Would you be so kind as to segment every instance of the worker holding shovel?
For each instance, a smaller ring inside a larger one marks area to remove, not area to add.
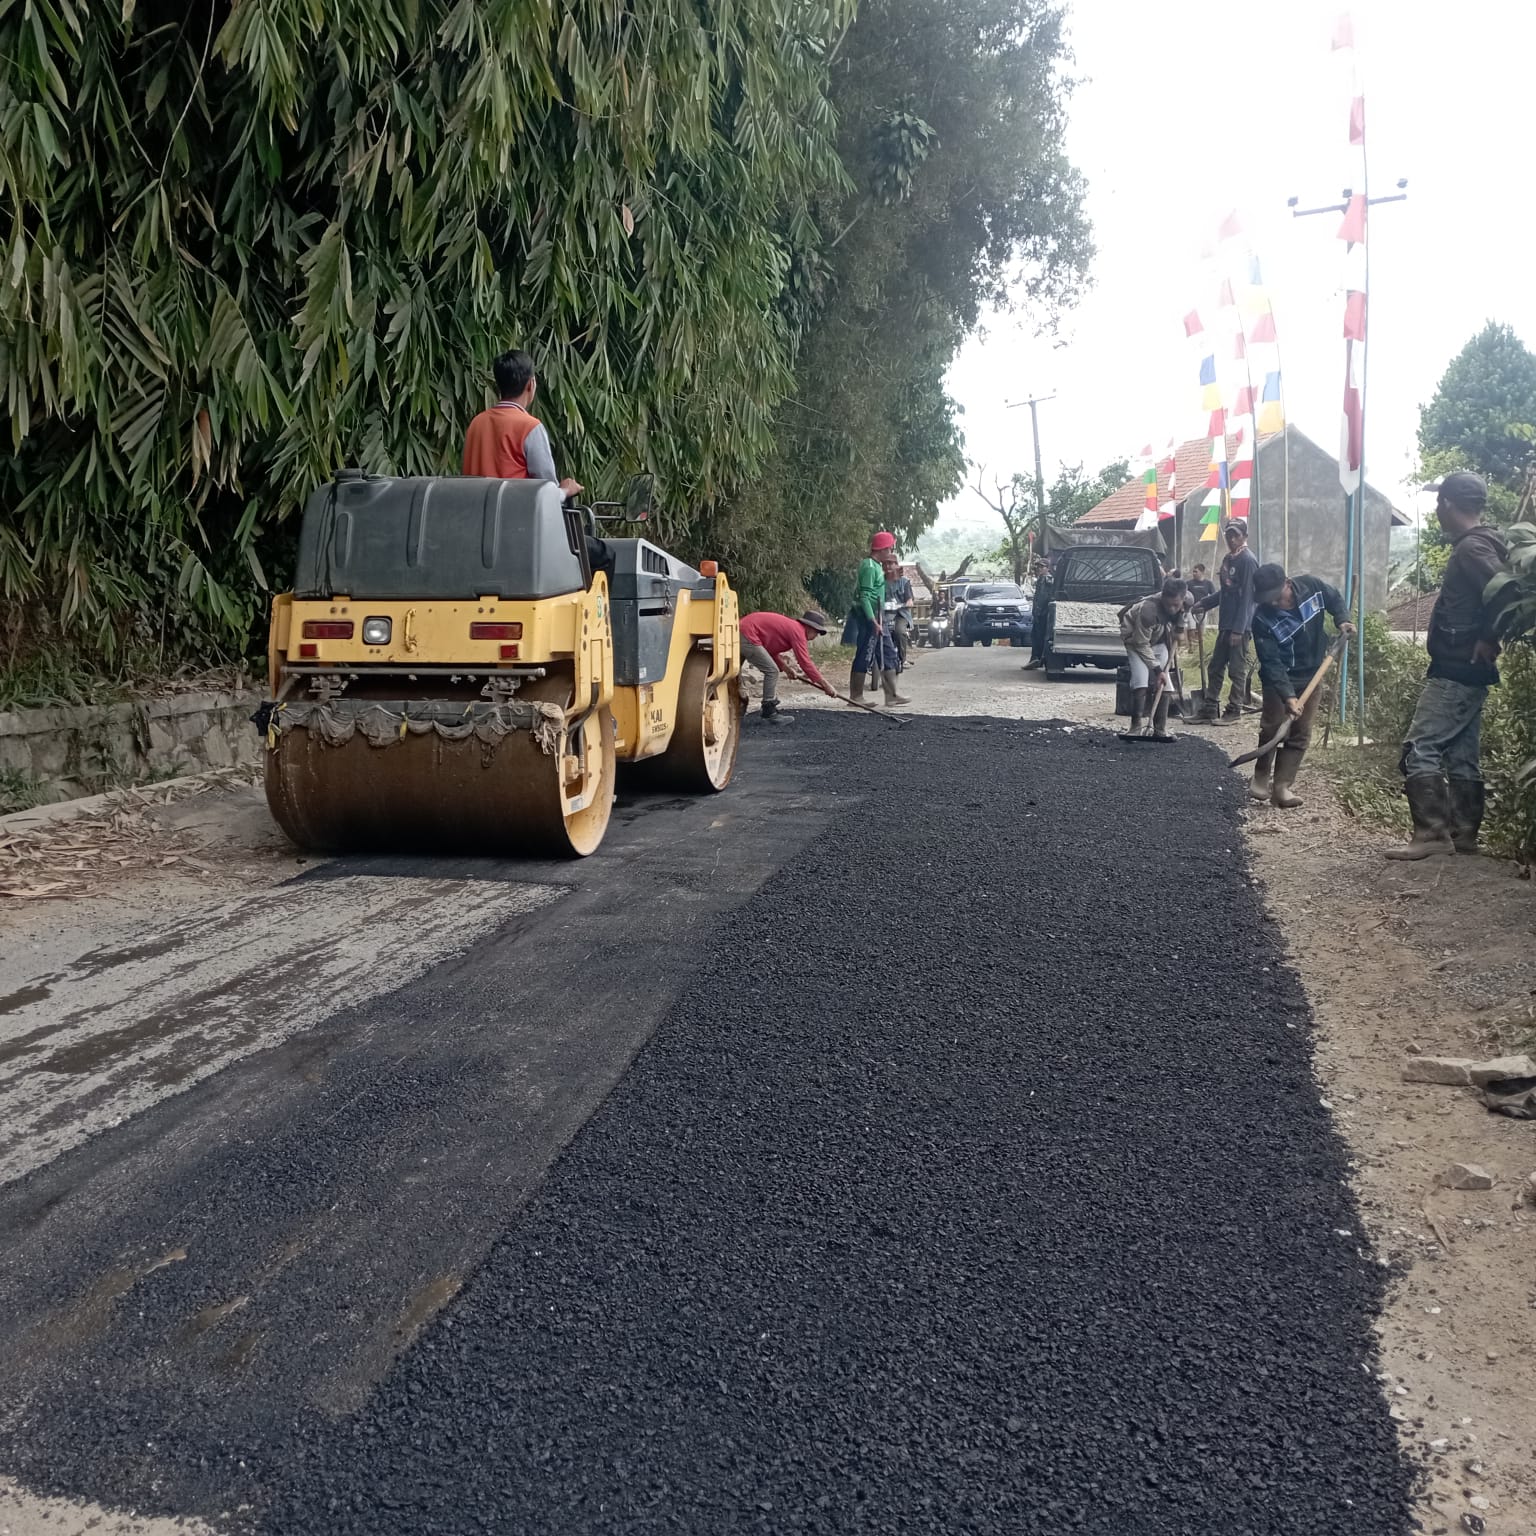
[[[1167,729],[1172,685],[1171,673],[1175,643],[1185,621],[1187,582],[1177,577],[1166,577],[1159,593],[1127,605],[1119,614],[1121,638],[1127,652],[1132,692],[1132,720],[1127,739],[1147,738],[1162,744],[1174,739]]]
[[[899,667],[899,657],[894,639],[884,623],[884,606],[886,598],[886,575],[881,561],[887,553],[895,554],[896,537],[888,531],[878,531],[870,538],[869,555],[859,566],[855,599],[845,630],[845,644],[851,639],[857,648],[851,674],[849,702],[862,705],[866,679],[872,672],[880,677],[887,706],[905,705],[910,701],[898,694],[896,681]]]
[[[1343,594],[1319,578],[1300,574],[1288,577],[1281,564],[1261,565],[1254,578],[1253,634],[1262,690],[1260,745],[1265,747],[1289,720],[1289,728],[1276,748],[1256,758],[1250,795],[1281,808],[1295,808],[1303,803],[1292,789],[1310,740],[1312,726],[1322,692],[1319,685],[1329,653],[1324,616],[1332,617],[1339,636],[1355,635]]]

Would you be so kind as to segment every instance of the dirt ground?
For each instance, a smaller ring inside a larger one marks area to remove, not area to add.
[[[1536,1123],[1491,1115],[1470,1090],[1405,1084],[1401,1072],[1409,1054],[1496,1055],[1536,1029],[1536,887],[1504,863],[1460,857],[1402,866],[1379,857],[1388,837],[1346,815],[1314,769],[1298,784],[1308,803],[1293,813],[1252,805],[1247,822],[1257,872],[1316,1013],[1319,1086],[1354,1154],[1355,1183],[1370,1249],[1394,1274],[1391,1298],[1380,1322],[1382,1381],[1410,1454],[1424,1465],[1423,1531],[1525,1536],[1536,1534],[1536,1190]],[[62,934],[109,933],[129,916],[176,913],[221,892],[275,883],[303,867],[268,819],[259,787],[226,776],[210,784],[171,786],[115,798],[86,817],[40,825],[0,819],[0,948],[45,948]],[[914,710],[1063,720],[1112,728],[1112,689],[1099,679],[1053,685],[1022,671],[1019,652],[997,649],[924,653],[901,681]],[[1477,1163],[1497,1176],[1491,1192],[1461,1193],[1436,1188],[1435,1176],[1452,1162]],[[22,1509],[0,1496],[0,1530],[73,1530],[61,1511],[57,1523],[17,1524]],[[784,686],[785,709],[841,707],[803,687]],[[1251,744],[1246,726],[1196,731],[1231,752]],[[1219,936],[1213,935],[1206,981],[1220,987]],[[896,748],[898,726],[881,733]]]
[[[1536,1214],[1529,1177],[1536,1169],[1536,1124],[1490,1113],[1471,1090],[1404,1083],[1402,1065],[1411,1054],[1493,1056],[1536,1028],[1536,890],[1504,863],[1461,857],[1398,865],[1380,858],[1385,839],[1343,813],[1314,776],[1306,807],[1289,814],[1258,805],[1250,815],[1250,836],[1266,894],[1279,919],[1318,1020],[1317,1075],[1353,1152],[1356,1187],[1374,1251],[1395,1273],[1390,1303],[1380,1323],[1383,1379],[1406,1444],[1426,1467],[1426,1531],[1468,1530],[1522,1536],[1536,1531]],[[1497,1178],[1490,1192],[1458,1192],[1435,1187],[1436,1175],[1453,1163],[1479,1164]]]

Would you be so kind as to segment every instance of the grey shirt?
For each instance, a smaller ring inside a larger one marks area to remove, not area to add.
[[[548,480],[557,484],[560,478],[556,469],[549,437],[545,426],[541,423],[534,427],[524,442],[523,451],[527,464],[529,478]]]

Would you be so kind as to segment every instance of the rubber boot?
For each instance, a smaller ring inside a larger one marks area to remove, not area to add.
[[[1151,734],[1153,740],[1160,743],[1170,743],[1176,738],[1166,729],[1172,700],[1166,689],[1159,699],[1153,714]]]
[[[902,706],[909,704],[910,700],[899,695],[897,691],[897,669],[885,669],[881,675],[885,698],[886,707]]]
[[[850,700],[855,704],[863,702],[865,690],[866,672],[855,663],[850,677],[849,694]]]
[[[782,713],[779,701],[775,700],[764,700],[761,707],[761,716],[763,720],[779,724],[790,723],[794,717]]]
[[[1141,734],[1146,723],[1149,688],[1133,688],[1131,719],[1128,734],[1133,735]]]
[[[1296,750],[1282,746],[1276,751],[1271,788],[1271,803],[1278,808],[1289,809],[1301,806],[1304,802],[1292,788],[1305,754],[1304,750]]]
[[[1262,802],[1267,802],[1271,799],[1273,754],[1268,762],[1262,759],[1256,761],[1249,791],[1250,798]]]
[[[1412,840],[1407,844],[1386,850],[1385,855],[1389,860],[1415,861],[1434,856],[1454,854],[1457,850],[1450,834],[1450,809],[1448,784],[1438,775],[1416,775],[1405,779],[1404,792],[1408,799],[1413,825]]]
[[[1479,852],[1478,836],[1485,809],[1485,786],[1483,781],[1452,777],[1448,782],[1449,830],[1457,853],[1475,855]]]

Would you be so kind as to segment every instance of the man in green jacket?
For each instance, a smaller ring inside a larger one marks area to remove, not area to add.
[[[854,606],[850,614],[849,625],[857,647],[850,682],[850,699],[862,703],[866,677],[872,670],[880,674],[887,706],[904,705],[910,701],[897,694],[896,682],[899,658],[894,641],[883,622],[886,582],[882,559],[886,552],[896,550],[896,540],[893,534],[882,530],[872,536],[869,556],[860,563]]]

